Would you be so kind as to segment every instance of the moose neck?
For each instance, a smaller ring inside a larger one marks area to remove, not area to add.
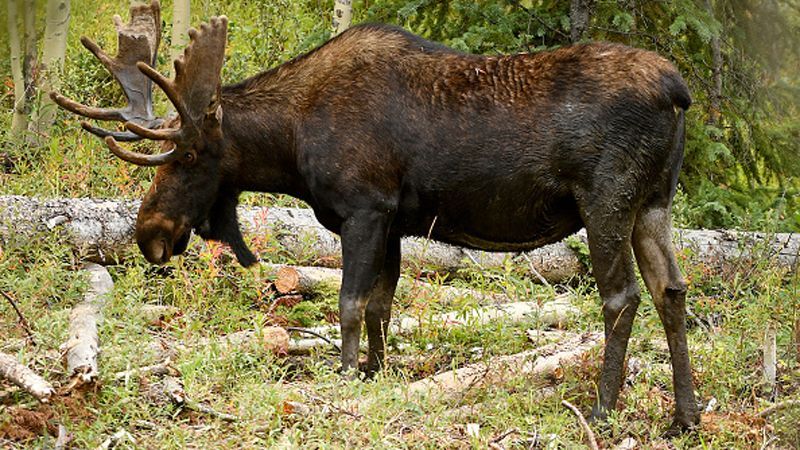
[[[298,173],[294,149],[294,133],[296,117],[290,105],[294,104],[288,91],[272,86],[266,87],[263,79],[270,77],[270,71],[239,83],[223,87],[222,94],[222,105],[223,111],[222,130],[228,149],[223,162],[223,169],[226,174],[224,182],[231,191],[252,191],[288,194],[303,199],[307,198],[305,185]]]

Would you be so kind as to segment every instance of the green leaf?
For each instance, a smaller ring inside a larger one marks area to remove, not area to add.
[[[669,28],[670,34],[676,36],[680,34],[686,30],[687,24],[684,16],[680,15],[679,14]]]

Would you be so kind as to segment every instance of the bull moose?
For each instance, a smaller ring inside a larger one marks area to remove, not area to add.
[[[339,300],[343,371],[357,368],[361,324],[365,321],[369,346],[366,371],[371,374],[383,366],[385,336],[400,265],[402,236],[429,236],[442,242],[490,251],[524,251],[557,241],[585,226],[595,278],[603,304],[606,345],[594,417],[603,420],[618,400],[629,336],[640,298],[631,248],[666,332],[672,364],[676,407],[673,427],[676,431],[697,425],[698,416],[686,339],[685,284],[672,250],[670,209],[684,152],[684,115],[691,102],[686,83],[673,65],[655,53],[616,44],[590,42],[541,53],[494,56],[467,55],[392,26],[371,24],[355,26],[312,51],[238,83],[222,86],[221,77],[228,23],[224,15],[189,31],[190,44],[174,63],[174,79],[168,79],[154,69],[161,28],[159,2],[131,7],[131,20],[126,25],[117,15],[118,55],[113,58],[86,37],[81,40],[121,84],[129,105],[120,109],[91,108],[52,92],[52,99],[66,110],[91,119],[123,122],[125,130],[107,130],[82,121],[83,128],[104,139],[113,154],[133,164],[159,167],[139,210],[134,236],[147,261],[162,265],[185,250],[192,230],[204,238],[228,243],[243,267],[257,262],[243,240],[236,215],[238,196],[245,190],[288,194],[309,203],[320,223],[342,237],[343,279]],[[152,82],[161,87],[178,114],[164,120],[153,117]],[[126,149],[117,142],[143,139],[162,141],[162,153],[144,154]]]

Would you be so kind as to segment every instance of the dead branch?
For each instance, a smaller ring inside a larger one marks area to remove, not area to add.
[[[61,350],[64,353],[67,365],[67,371],[72,379],[70,386],[74,387],[89,383],[93,383],[99,375],[97,360],[100,348],[97,326],[102,319],[102,309],[105,302],[109,299],[113,286],[113,282],[107,270],[102,266],[90,263],[84,268],[89,274],[89,288],[84,297],[83,301],[74,307],[70,314],[69,336],[67,342],[62,345]]]
[[[161,392],[154,394],[163,398],[167,398],[170,402],[180,407],[217,418],[224,421],[230,422],[239,421],[238,417],[228,414],[219,412],[204,404],[191,400],[186,394],[184,390],[182,381],[178,377],[172,376],[165,376],[159,385]]]
[[[97,448],[97,450],[107,450],[116,447],[120,443],[126,441],[134,445],[136,444],[136,440],[131,434],[124,429],[122,427],[111,436],[101,443]]]
[[[180,372],[171,365],[171,361],[168,357],[166,360],[158,364],[136,368],[116,373],[113,378],[117,381],[127,380],[133,376],[153,375],[158,376],[179,376]]]
[[[65,426],[62,424],[58,424],[58,432],[56,441],[54,445],[54,450],[62,450],[66,449],[72,438]]]
[[[569,409],[575,414],[578,419],[580,426],[586,435],[587,437],[588,445],[591,450],[599,450],[599,447],[597,443],[596,438],[594,434],[585,418],[578,408],[567,400],[562,400],[562,404]]]
[[[23,328],[27,335],[30,343],[34,346],[38,345],[37,344],[34,338],[31,328],[29,324],[19,309],[13,297],[4,291],[0,290],[0,294],[7,299],[10,304],[15,311]]]
[[[789,408],[800,408],[800,400],[787,400],[776,404],[758,413],[756,417],[766,418],[775,413]]]
[[[29,393],[42,402],[47,402],[55,392],[52,386],[45,380],[30,369],[16,360],[13,356],[4,353],[0,353],[0,377],[10,381]]]

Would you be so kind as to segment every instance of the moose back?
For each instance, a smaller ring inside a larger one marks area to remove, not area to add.
[[[53,92],[52,98],[65,109],[88,118],[124,122],[125,130],[107,130],[83,121],[83,128],[103,138],[114,154],[134,164],[158,166],[156,175],[138,213],[135,240],[148,260],[159,265],[185,250],[192,229],[204,238],[227,242],[245,267],[256,262],[240,233],[235,210],[241,191],[263,191],[289,194],[307,202],[323,225],[342,236],[343,280],[340,296],[343,370],[356,369],[361,325],[365,321],[369,345],[366,370],[371,373],[382,367],[392,297],[398,280],[401,236],[427,236],[453,244],[491,251],[524,251],[559,240],[585,226],[594,273],[603,303],[606,346],[594,417],[602,419],[615,406],[621,386],[627,345],[640,297],[631,249],[666,330],[674,374],[675,429],[691,428],[698,420],[685,333],[685,285],[672,251],[670,211],[684,148],[684,112],[691,102],[686,84],[672,64],[654,53],[615,44],[582,44],[542,53],[495,56],[466,55],[389,25],[356,26],[309,53],[240,82],[224,86],[220,82],[228,20],[220,16],[190,31],[190,44],[175,64],[175,79],[167,79],[152,68],[160,38],[160,8],[156,0],[149,5],[132,7],[129,24],[117,19],[118,55],[112,58],[86,37],[82,42],[120,82],[129,104],[121,109],[90,108]],[[152,83],[163,89],[178,115],[164,120],[152,116]],[[143,154],[124,149],[118,142],[142,139],[161,141],[163,153]]]

